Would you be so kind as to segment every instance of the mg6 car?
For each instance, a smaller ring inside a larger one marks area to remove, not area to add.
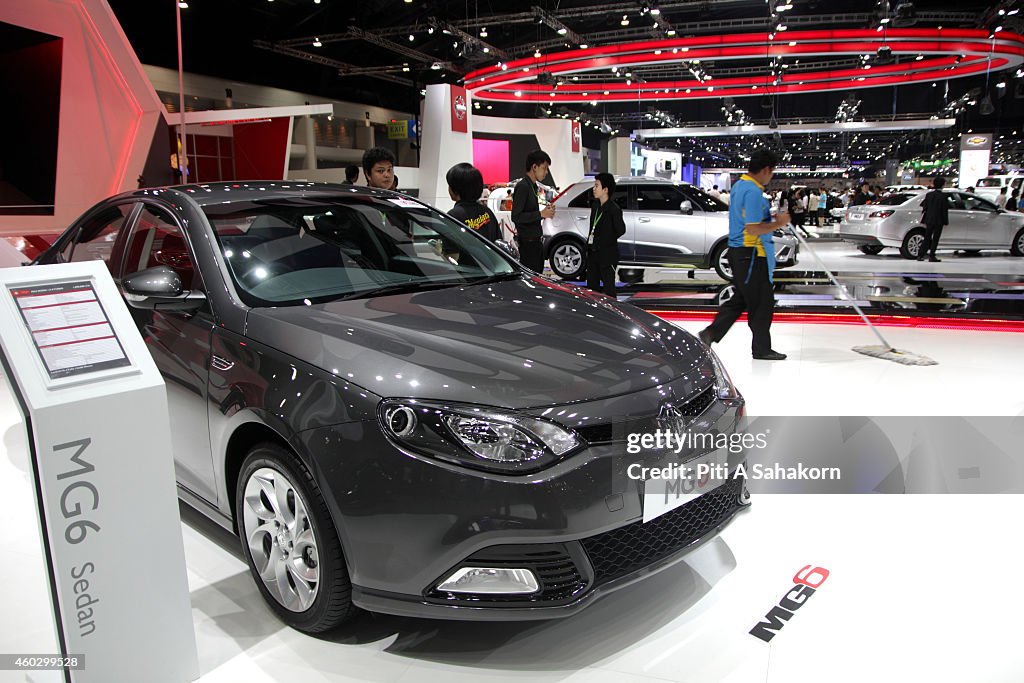
[[[748,500],[741,480],[728,479],[645,515],[645,481],[628,477],[629,466],[656,467],[713,456],[735,468],[743,452],[627,452],[628,435],[662,429],[735,435],[744,402],[715,355],[691,335],[637,308],[527,271],[501,249],[442,213],[397,193],[346,186],[276,183],[238,183],[137,190],[110,198],[86,212],[37,261],[46,264],[102,258],[117,283],[166,382],[179,496],[238,536],[256,586],[281,620],[305,632],[321,632],[346,620],[358,608],[401,615],[480,620],[537,619],[571,615],[603,595],[665,568],[727,523]]]

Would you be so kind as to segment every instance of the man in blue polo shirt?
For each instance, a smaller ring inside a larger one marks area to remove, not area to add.
[[[727,257],[732,269],[736,295],[722,305],[714,321],[698,334],[701,340],[709,345],[722,339],[745,309],[748,314],[748,323],[753,335],[752,352],[754,358],[762,360],[784,360],[787,356],[772,349],[770,331],[774,307],[774,298],[772,285],[775,262],[775,255],[772,233],[789,223],[789,214],[781,211],[773,222],[771,217],[769,200],[764,196],[765,188],[771,179],[778,161],[777,156],[769,150],[759,150],[752,154],[747,173],[733,186],[730,205],[730,230]]]

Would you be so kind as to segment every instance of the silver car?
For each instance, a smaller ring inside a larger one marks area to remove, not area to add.
[[[898,248],[904,258],[915,259],[923,254],[926,247],[921,205],[926,192],[917,191],[895,193],[883,196],[876,204],[849,207],[840,228],[840,238],[855,243],[864,254],[874,255],[879,253],[886,247]],[[943,230],[938,247],[944,249],[957,249],[975,252],[985,249],[1009,249],[1014,256],[1024,255],[1024,214],[1000,209],[987,199],[955,189],[945,190],[949,206],[949,225]]]
[[[623,208],[626,232],[619,242],[619,268],[675,266],[713,267],[722,279],[731,280],[733,275],[726,256],[729,229],[728,206],[693,185],[653,177],[616,177],[616,190],[611,199]],[[585,276],[586,240],[589,230],[593,180],[589,179],[574,184],[554,199],[556,210],[554,218],[544,221],[545,252],[555,274],[564,279],[577,280]],[[798,240],[778,230],[775,237],[777,268],[794,266],[798,259]]]

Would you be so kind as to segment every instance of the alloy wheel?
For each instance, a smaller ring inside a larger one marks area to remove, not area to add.
[[[728,248],[720,250],[718,257],[718,263],[720,271],[727,276],[727,279],[732,279],[733,273],[728,258]]]
[[[921,234],[914,234],[907,241],[907,250],[911,255],[912,257],[917,258],[921,253],[925,240],[925,236]]]
[[[581,267],[583,259],[582,253],[578,246],[570,242],[566,242],[558,246],[553,253],[551,258],[553,269],[560,275],[569,275],[577,273]]]
[[[310,608],[316,597],[320,582],[319,559],[316,539],[305,502],[292,482],[283,473],[265,466],[253,472],[246,483],[244,491],[243,522],[245,537],[254,565],[267,590],[281,606],[293,612],[302,612]]]

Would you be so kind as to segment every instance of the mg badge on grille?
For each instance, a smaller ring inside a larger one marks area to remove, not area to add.
[[[686,430],[686,420],[683,414],[677,406],[673,403],[665,401],[660,406],[657,422],[660,429],[668,429],[677,436],[681,437]]]

